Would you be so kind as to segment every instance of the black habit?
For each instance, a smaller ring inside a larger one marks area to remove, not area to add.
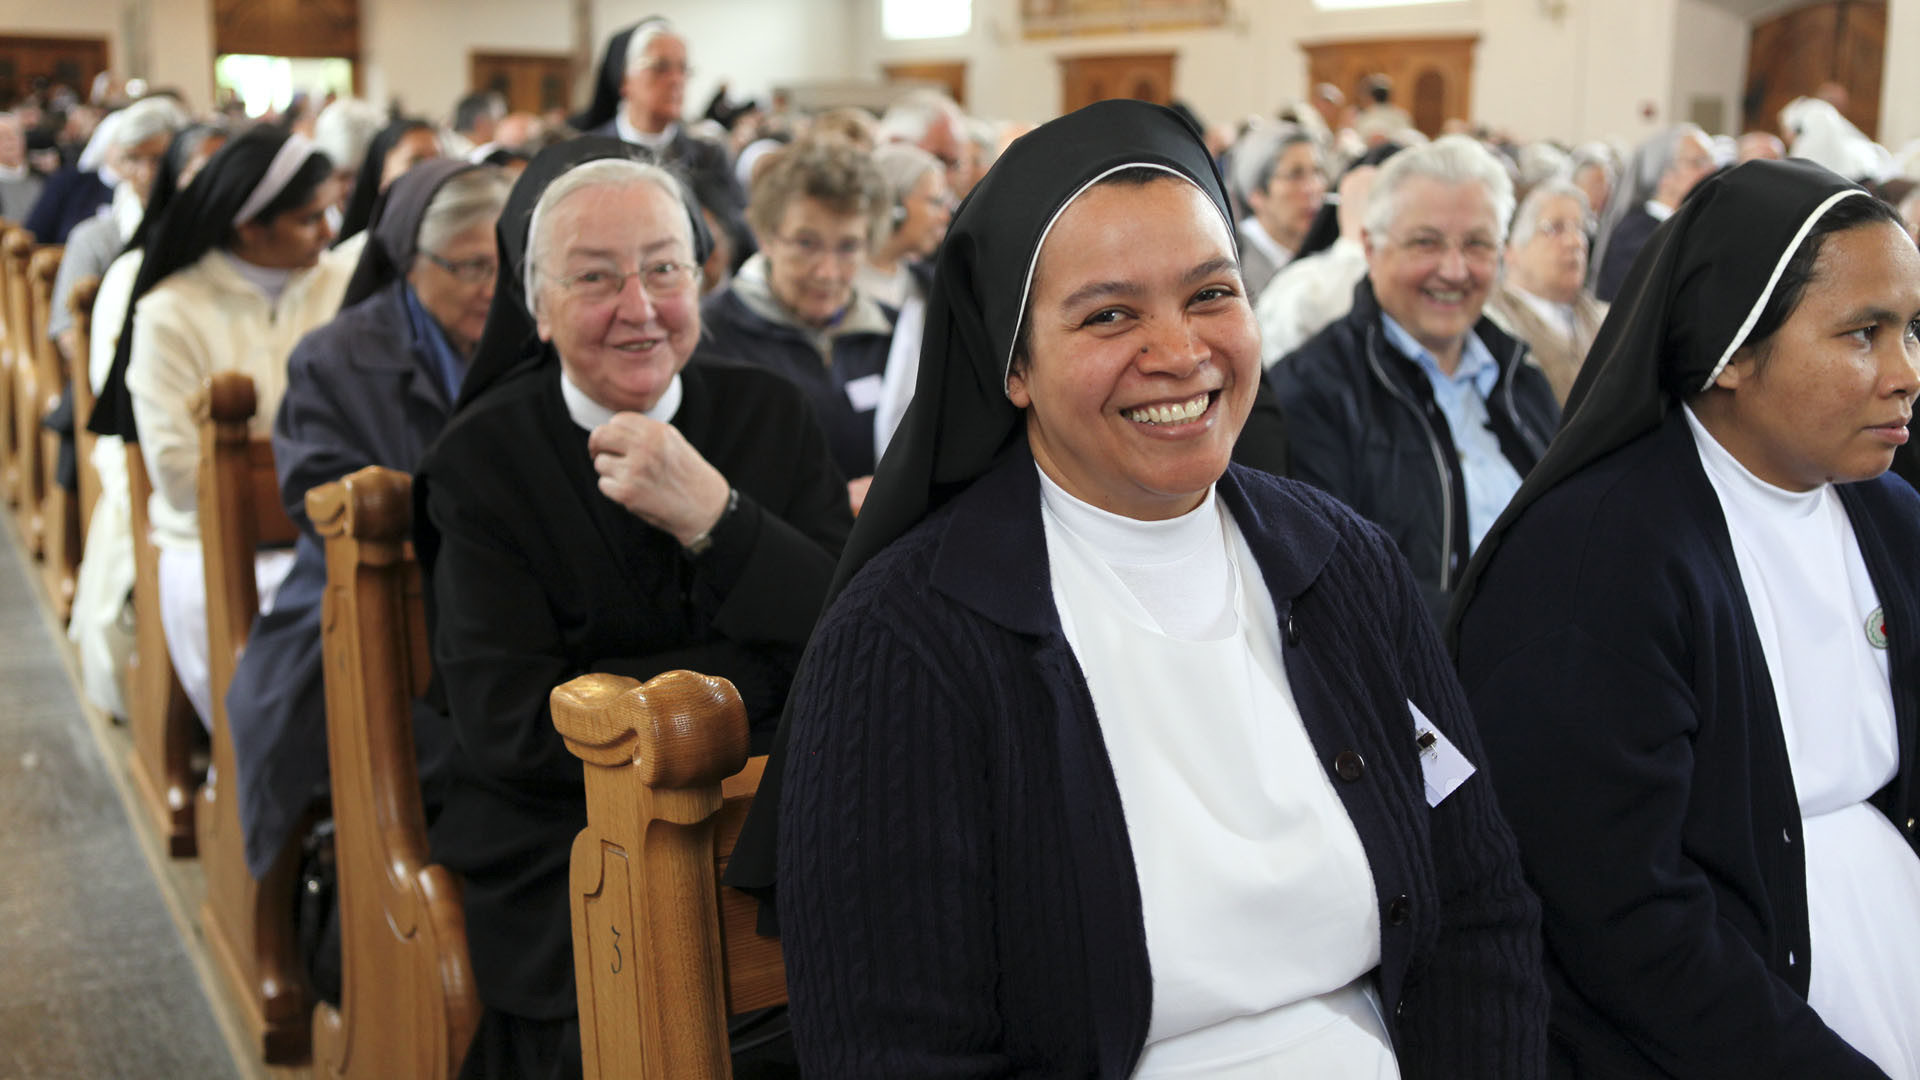
[[[549,360],[507,376],[461,410],[422,463],[428,537],[419,547],[434,599],[431,613],[434,660],[447,691],[456,744],[445,805],[431,832],[434,857],[463,876],[469,941],[480,998],[490,1009],[540,1021],[571,1018],[576,1008],[568,882],[571,842],[586,823],[583,771],[553,726],[547,701],[554,687],[585,672],[609,672],[641,679],[682,667],[732,679],[757,729],[776,718],[851,524],[844,481],[831,464],[824,437],[796,389],[776,374],[699,355],[680,373],[685,395],[671,423],[739,492],[738,507],[713,530],[713,546],[697,558],[599,492],[586,431],[571,419],[561,393],[560,368]]]

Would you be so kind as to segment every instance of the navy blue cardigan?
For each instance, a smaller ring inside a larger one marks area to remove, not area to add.
[[[1122,807],[1092,701],[1052,601],[1036,469],[1021,444],[983,478],[864,567],[824,617],[795,682],[780,838],[781,919],[796,1047],[809,1075],[845,1077],[1127,1077],[1148,1032],[1152,990],[1138,884]],[[1410,1079],[1538,1077],[1544,1068],[1545,999],[1536,912],[1484,771],[1434,810],[1426,806],[1407,700],[1434,719],[1472,761],[1484,760],[1465,703],[1404,560],[1378,529],[1313,489],[1235,465],[1218,489],[1257,557],[1284,630],[1286,668],[1312,741],[1363,841],[1378,893],[1383,956],[1377,981],[1403,1074]]]
[[[1884,1074],[1827,1028],[1805,1001],[1812,966],[1799,810],[1771,683],[1723,515],[1678,410],[1663,426],[1576,474],[1528,508],[1507,534],[1460,626],[1460,670],[1493,763],[1498,794],[1520,840],[1528,878],[1541,894],[1553,1006],[1552,1071],[1574,1077],[1879,1078]],[[1896,478],[1838,487],[1885,611],[1901,757],[1898,778],[1873,800],[1911,842],[1915,834],[1915,723],[1920,710],[1920,576],[1910,570],[1920,523],[1920,496]]]

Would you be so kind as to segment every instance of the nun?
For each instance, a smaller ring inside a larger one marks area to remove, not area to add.
[[[437,131],[431,123],[418,118],[404,118],[384,127],[370,142],[351,187],[339,225],[337,245],[346,250],[350,261],[358,259],[364,235],[372,219],[375,203],[392,183],[418,163],[441,157]]]
[[[939,255],[915,400],[879,472],[837,575],[838,587],[794,683],[781,772],[754,808],[778,799],[779,916],[795,1043],[804,1071],[821,1076],[1537,1077],[1543,1066],[1546,1010],[1535,903],[1524,886],[1462,694],[1406,564],[1380,531],[1318,491],[1228,461],[1260,382],[1259,337],[1241,278],[1224,185],[1198,134],[1170,109],[1109,100],[1048,123],[1013,144],[965,202]]]
[[[1884,473],[1907,431],[1920,381],[1920,255],[1888,205],[1812,163],[1754,161],[1706,182],[1642,250],[1573,390],[1564,427],[1476,554],[1455,603],[1458,668],[1482,729],[1497,790],[1542,903],[1552,1001],[1552,1074],[1561,1077],[1920,1078],[1920,857],[1916,856],[1915,736],[1920,736],[1920,576],[1912,564],[1920,495]]]
[[[307,809],[329,791],[329,763],[323,686],[322,599],[326,585],[325,549],[305,511],[309,490],[372,464],[410,473],[445,424],[485,320],[497,275],[496,226],[509,186],[496,169],[443,159],[423,163],[398,179],[375,206],[365,247],[336,317],[301,340],[288,361],[287,388],[273,425],[273,449],[283,505],[299,529],[294,562],[271,607],[257,621],[227,693],[227,708],[238,768],[236,783],[248,867],[263,878]],[[444,721],[429,707],[416,713],[420,773],[430,782],[445,748]],[[315,979],[323,995],[338,992],[338,981]]]
[[[435,673],[445,688],[455,742],[444,806],[430,833],[435,858],[462,875],[468,936],[483,1015],[462,1075],[469,1077],[578,1077],[580,1057],[568,883],[568,852],[587,819],[583,771],[554,728],[547,701],[554,687],[587,671],[646,677],[686,668],[731,679],[763,744],[778,714],[851,522],[843,481],[801,391],[776,373],[702,353],[697,273],[710,244],[696,201],[676,179],[614,139],[584,136],[542,151],[516,184],[499,228],[501,275],[481,344],[449,424],[423,460],[416,481],[416,544],[428,590]]]
[[[134,644],[130,604],[135,574],[126,450],[119,436],[102,435],[95,439],[91,459],[100,490],[87,527],[67,634],[74,647],[84,693],[95,706],[115,717],[128,717],[125,689],[128,660]],[[167,207],[227,139],[223,129],[195,125],[175,134],[162,157],[137,226],[100,279],[92,311],[92,323],[97,329],[90,338],[88,357],[74,357],[75,377],[88,379],[96,400],[104,387],[128,308],[128,296],[140,268],[147,239]]]
[[[94,431],[140,442],[153,490],[148,512],[159,557],[160,607],[168,650],[184,690],[203,720],[211,716],[205,588],[197,500],[199,441],[191,403],[214,372],[236,371],[251,377],[256,395],[255,435],[266,437],[286,384],[287,357],[300,338],[335,315],[352,266],[324,256],[333,233],[325,221],[333,186],[331,163],[302,136],[259,126],[231,140],[210,158],[195,182],[175,197],[153,229],[131,295],[128,320],[90,426]],[[263,609],[292,563],[290,550],[262,552],[255,565]]]
[[[1687,122],[1669,128],[1644,142],[1635,152],[1604,207],[1598,209],[1600,219],[1588,269],[1594,294],[1603,302],[1613,302],[1637,255],[1657,226],[1673,214],[1697,184],[1715,169],[1711,138],[1698,126]]]

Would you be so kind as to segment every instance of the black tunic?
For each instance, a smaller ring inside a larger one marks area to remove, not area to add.
[[[585,825],[584,773],[552,725],[547,698],[554,687],[584,672],[609,672],[642,678],[681,667],[726,677],[739,688],[756,729],[776,719],[851,523],[844,482],[830,460],[823,436],[796,388],[771,372],[702,357],[683,370],[684,399],[672,423],[740,492],[738,508],[715,529],[713,546],[699,558],[598,492],[585,431],[571,420],[561,395],[558,364],[549,363],[509,377],[457,414],[420,469],[426,522],[419,549],[432,591],[430,617],[435,665],[446,689],[457,744],[446,804],[432,831],[433,856],[463,876],[469,941],[480,997],[487,1006],[522,1017],[552,1021],[576,1013],[567,872],[572,840]]]

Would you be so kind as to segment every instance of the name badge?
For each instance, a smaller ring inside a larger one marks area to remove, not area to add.
[[[883,376],[877,373],[850,380],[845,386],[845,393],[855,412],[865,412],[875,409],[882,397],[883,385]]]
[[[1436,807],[1462,785],[1477,770],[1413,702],[1409,699],[1407,704],[1411,714],[1423,777],[1426,799],[1430,807]]]

